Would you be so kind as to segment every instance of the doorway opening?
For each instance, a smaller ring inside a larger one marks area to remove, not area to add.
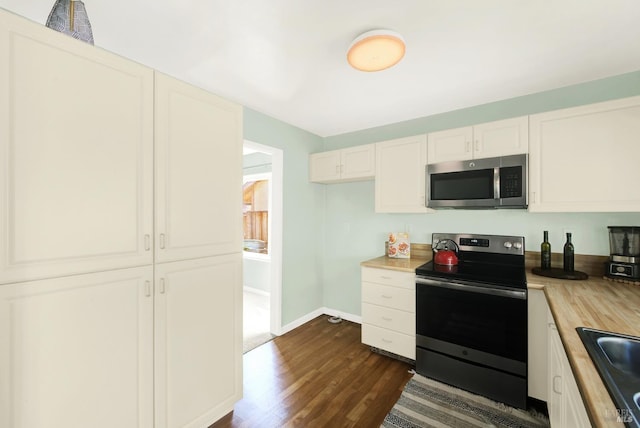
[[[281,332],[282,230],[283,155],[282,150],[245,140],[243,148],[243,223],[244,236],[243,259],[244,353],[270,340]]]

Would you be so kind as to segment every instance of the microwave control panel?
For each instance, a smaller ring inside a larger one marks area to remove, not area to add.
[[[522,197],[522,168],[519,166],[515,166],[511,167],[500,167],[500,197],[503,198]]]

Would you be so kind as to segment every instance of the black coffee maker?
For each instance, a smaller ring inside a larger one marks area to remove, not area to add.
[[[605,275],[612,278],[635,280],[640,280],[640,226],[608,226],[609,231],[610,253],[610,259],[606,264],[606,271]]]

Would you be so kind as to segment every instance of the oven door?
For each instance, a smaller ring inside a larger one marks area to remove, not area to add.
[[[494,368],[519,376],[527,376],[527,291],[519,289],[490,288],[461,281],[454,281],[417,277],[416,282],[416,339],[418,347],[480,365]]]

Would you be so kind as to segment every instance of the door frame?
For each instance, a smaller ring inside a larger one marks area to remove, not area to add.
[[[283,217],[283,150],[262,144],[253,142],[248,140],[244,140],[243,146],[270,155],[272,168],[271,187],[270,208],[269,221],[270,225],[269,236],[269,253],[271,260],[271,275],[269,283],[270,299],[270,332],[275,335],[282,335],[282,319],[281,315],[282,309],[281,297],[282,291]]]

